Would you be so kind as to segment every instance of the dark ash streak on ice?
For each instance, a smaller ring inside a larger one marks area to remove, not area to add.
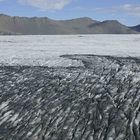
[[[34,66],[1,66],[0,69],[0,139],[5,140],[126,140],[140,140],[140,60],[137,58],[125,58],[105,56],[89,55],[68,55],[63,57],[82,61],[84,65],[83,67],[60,67],[54,68]]]

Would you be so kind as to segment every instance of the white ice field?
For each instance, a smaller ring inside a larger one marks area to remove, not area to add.
[[[93,54],[102,55],[121,56],[125,57],[127,56],[136,57],[140,57],[140,35],[46,35],[48,36],[41,35],[37,35],[39,36],[0,36],[0,65],[35,65],[56,66],[60,66],[79,65],[83,65],[79,62],[65,59],[66,58],[62,58],[58,57],[61,55],[70,54]]]

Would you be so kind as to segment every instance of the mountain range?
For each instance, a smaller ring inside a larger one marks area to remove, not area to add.
[[[140,32],[140,25],[136,25],[138,26],[129,27],[132,29],[138,32]]]
[[[67,34],[136,34],[140,33],[140,25],[132,27],[128,27],[128,26],[122,24],[116,20],[107,20],[102,22],[91,19],[92,18],[84,17],[75,19],[67,20],[56,20],[50,19],[46,17],[31,17],[33,18],[26,17],[10,16],[2,14],[0,14],[0,34],[3,35],[48,35]]]

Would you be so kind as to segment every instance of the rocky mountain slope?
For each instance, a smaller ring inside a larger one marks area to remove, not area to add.
[[[128,28],[127,26],[123,25],[117,21],[111,21],[113,20],[101,22],[87,18],[87,17],[69,20],[53,20],[46,17],[39,18],[37,17],[28,18],[26,17],[13,17],[1,14],[0,17],[0,34],[14,34],[33,35],[38,35],[57,34],[129,34],[138,33],[132,29]]]
[[[132,29],[138,32],[140,32],[140,25],[136,25],[138,26],[129,27]]]

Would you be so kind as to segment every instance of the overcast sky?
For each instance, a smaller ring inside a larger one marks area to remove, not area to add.
[[[140,0],[0,0],[0,13],[6,14],[14,16],[26,16],[31,17],[35,16],[42,17],[46,16],[53,19],[70,19],[80,17],[90,17],[96,20],[100,21],[114,19],[118,20],[124,24],[129,25],[133,25],[140,24]]]

